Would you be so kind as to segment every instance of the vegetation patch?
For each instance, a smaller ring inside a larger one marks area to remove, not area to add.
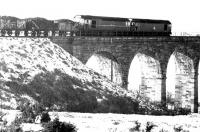
[[[97,101],[97,98],[103,98],[97,90],[100,86],[96,83],[92,82],[86,82],[84,85],[79,79],[75,78],[63,73],[58,70],[53,71],[55,72],[49,72],[43,73],[36,75],[30,83],[26,84],[21,83],[21,81],[17,80],[6,82],[6,84],[10,89],[13,93],[20,95],[27,95],[31,97],[45,107],[47,107],[52,110],[65,111],[81,112],[100,113],[112,112],[113,113],[136,113],[138,108],[138,103],[134,101],[129,97],[122,97],[113,95],[106,91],[105,98],[100,102]],[[88,88],[92,86],[95,90]]]
[[[60,122],[58,118],[54,119],[53,121],[43,124],[44,129],[43,132],[75,132],[77,131],[76,126],[70,123],[62,122]]]
[[[159,102],[151,102],[149,98],[139,95],[134,99],[130,97],[124,96],[118,96],[114,95],[109,91],[105,91],[104,98],[97,90],[101,90],[99,85],[95,81],[83,83],[79,79],[75,78],[63,73],[58,70],[53,71],[55,72],[49,72],[38,74],[34,78],[30,83],[26,84],[21,83],[21,81],[17,80],[6,82],[6,85],[10,87],[10,91],[16,94],[21,95],[27,95],[31,97],[45,107],[51,110],[65,111],[78,112],[101,113],[115,113],[132,114],[137,113],[137,114],[160,115],[186,115],[190,113],[190,109],[186,108],[176,107],[172,110],[167,108],[166,105]],[[101,101],[97,101],[97,98],[101,98]],[[92,85],[93,89],[90,88]]]

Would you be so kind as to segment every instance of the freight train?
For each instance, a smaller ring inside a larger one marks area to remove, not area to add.
[[[22,36],[40,37],[63,36],[119,36],[171,36],[171,22],[167,20],[163,20],[141,19],[129,18],[107,17],[98,16],[84,15],[76,15],[73,21],[68,19],[54,20],[49,20],[42,18],[36,18],[20,19],[13,17],[8,17],[6,16],[0,17],[0,36],[17,36],[15,37]]]

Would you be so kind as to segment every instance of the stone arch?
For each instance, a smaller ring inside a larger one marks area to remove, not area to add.
[[[161,70],[159,61],[152,57],[141,53],[137,53],[133,59],[130,66],[129,70],[128,79],[128,90],[130,90],[134,92],[139,92],[143,96],[149,97],[151,101],[161,101]]]
[[[175,104],[181,107],[187,108],[191,108],[192,111],[194,107],[194,64],[192,59],[184,54],[180,52],[174,51],[170,57],[168,61],[167,69],[166,82],[166,89],[167,103],[169,104],[170,100],[171,101],[175,102]]]
[[[86,63],[86,66],[105,76],[113,82],[118,84],[121,85],[122,85],[122,74],[121,67],[118,61],[110,52],[104,51],[99,51],[97,52],[96,52],[90,57]]]

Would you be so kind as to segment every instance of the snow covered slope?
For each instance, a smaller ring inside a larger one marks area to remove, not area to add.
[[[12,108],[16,108],[18,99],[22,98],[26,98],[30,100],[35,100],[26,93],[21,94],[17,94],[10,89],[10,85],[4,82],[13,82],[21,87],[28,84],[33,81],[34,77],[40,74],[44,74],[47,72],[55,72],[53,71],[58,70],[63,74],[67,75],[72,79],[78,80],[79,84],[80,85],[72,84],[72,88],[77,88],[82,89],[85,91],[89,90],[90,91],[94,91],[102,96],[99,98],[103,98],[103,95],[108,94],[123,95],[127,94],[127,91],[109,81],[106,77],[102,76],[99,74],[88,68],[77,59],[57,45],[53,43],[47,38],[24,38],[6,37],[2,37],[0,40],[0,79],[1,83],[0,90],[0,94],[5,106],[8,106]]]

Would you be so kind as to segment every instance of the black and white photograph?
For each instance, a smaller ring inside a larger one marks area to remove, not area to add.
[[[198,14],[200,11],[200,2],[197,0],[0,0],[0,114],[0,132],[200,132],[200,26],[200,17]]]

